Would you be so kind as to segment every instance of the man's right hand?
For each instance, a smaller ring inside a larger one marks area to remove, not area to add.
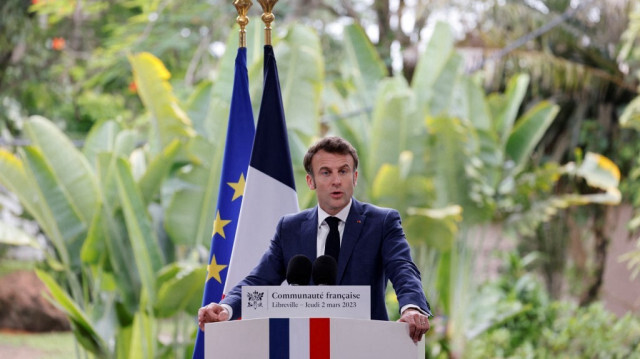
[[[212,303],[200,308],[198,312],[198,325],[203,332],[205,323],[226,321],[229,320],[229,312],[223,307],[216,303]]]

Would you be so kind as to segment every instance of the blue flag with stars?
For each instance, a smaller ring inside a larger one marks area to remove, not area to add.
[[[229,117],[226,142],[217,204],[213,228],[207,274],[202,302],[203,306],[213,302],[219,302],[222,298],[230,259],[236,233],[238,218],[241,206],[255,132],[255,128],[249,92],[249,84],[246,63],[246,48],[239,47],[235,62],[235,75]],[[192,358],[204,358],[204,333],[199,328]]]

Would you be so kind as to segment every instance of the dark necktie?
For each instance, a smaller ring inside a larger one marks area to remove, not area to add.
[[[330,216],[325,219],[325,221],[329,226],[330,230],[328,235],[326,239],[325,250],[325,255],[333,256],[337,263],[338,259],[340,250],[340,236],[339,232],[338,227],[340,220],[339,218]]]

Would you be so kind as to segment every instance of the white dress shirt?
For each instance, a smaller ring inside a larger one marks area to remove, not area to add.
[[[325,253],[326,240],[330,230],[329,226],[325,220],[326,218],[331,216],[318,206],[317,208],[318,212],[318,219],[317,242],[317,258]],[[352,200],[350,200],[348,204],[339,212],[332,217],[336,217],[340,219],[338,226],[338,230],[340,235],[340,244],[341,244],[345,226],[346,221],[352,204]]]

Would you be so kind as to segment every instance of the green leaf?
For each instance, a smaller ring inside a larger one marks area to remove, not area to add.
[[[166,318],[174,315],[182,311],[189,313],[195,313],[199,307],[201,302],[201,298],[204,288],[204,283],[203,278],[206,278],[207,272],[206,266],[200,266],[196,267],[179,263],[173,263],[161,270],[158,280],[158,299],[155,305],[155,313],[160,318]]]
[[[467,118],[478,131],[489,131],[492,129],[491,114],[487,104],[483,90],[470,79],[466,77],[461,77],[461,86],[464,86],[468,104],[467,113],[461,118]]]
[[[101,152],[97,158],[97,173],[105,200],[94,218],[82,250],[82,258],[88,262],[98,261],[112,273],[118,284],[117,289],[121,296],[122,303],[121,308],[126,308],[127,316],[136,310],[140,299],[140,279],[136,265],[135,255],[131,245],[125,219],[122,212],[117,179],[118,172],[116,166],[117,155],[109,152]]]
[[[430,155],[429,168],[433,171],[435,190],[437,197],[431,207],[442,208],[452,205],[461,205],[464,209],[464,220],[473,222],[485,215],[482,211],[477,209],[475,203],[470,197],[472,179],[467,176],[466,168],[472,157],[469,148],[475,135],[473,130],[463,125],[462,121],[453,118],[439,117],[437,118],[429,118],[427,126],[431,132],[430,137],[432,142],[429,149]]]
[[[181,142],[175,139],[160,153],[152,160],[139,182],[139,186],[143,196],[145,203],[149,203],[160,189],[166,177],[174,163],[174,159],[181,147]]]
[[[434,85],[447,65],[450,59],[453,54],[455,41],[450,26],[442,22],[438,22],[430,39],[426,49],[419,58],[411,85],[415,92],[417,103],[422,104],[425,106],[430,102],[435,93]]]
[[[414,243],[418,241],[426,243],[429,248],[433,248],[442,252],[446,252],[452,250],[458,233],[458,223],[462,218],[462,207],[455,205],[439,209],[410,207],[407,211],[409,216],[404,226],[408,238]]]
[[[50,227],[56,224],[50,212],[44,210],[41,203],[44,201],[40,192],[37,188],[37,184],[34,179],[27,174],[23,162],[13,154],[0,147],[0,184],[6,187],[9,191],[17,196],[22,206],[36,219],[40,226],[45,232],[51,234],[54,230]]]
[[[388,75],[386,68],[383,62],[380,58],[375,48],[361,26],[357,24],[353,24],[345,27],[344,32],[345,39],[344,44],[345,58],[341,70],[343,78],[349,79],[355,85],[355,96],[358,96],[361,104],[367,107],[372,107],[379,81]]]
[[[293,153],[299,154],[297,158],[291,160],[302,160],[302,156],[306,151],[307,141],[304,141],[302,149],[298,146],[294,146],[297,136],[303,136],[308,138],[318,133],[318,115],[320,111],[321,97],[324,79],[324,65],[321,46],[319,37],[315,31],[309,27],[295,24],[289,28],[285,36],[274,49],[276,56],[281,89],[282,100]],[[296,136],[292,136],[292,130]]]
[[[173,243],[187,245],[192,248],[200,244],[209,243],[211,236],[211,230],[214,218],[221,170],[221,159],[216,156],[205,156],[197,158],[198,162],[191,165],[179,172],[174,180],[166,186],[166,191],[172,191],[167,201],[168,205],[166,210],[165,227]],[[188,145],[191,153],[204,155],[212,153],[213,145],[200,137],[195,137]],[[211,163],[212,160],[219,161]]]
[[[191,122],[179,104],[173,93],[172,87],[168,81],[171,75],[162,62],[150,53],[145,52],[129,56],[129,60],[133,69],[134,78],[141,98],[146,108],[152,115],[152,135],[150,141],[152,150],[155,154],[167,146],[175,137],[187,138],[194,135]]]
[[[510,79],[507,85],[507,89],[503,95],[499,97],[499,103],[493,102],[493,107],[497,112],[494,113],[494,126],[495,130],[499,135],[503,144],[505,145],[512,131],[513,125],[517,117],[519,109],[525,96],[529,81],[529,76],[525,74],[520,74]]]
[[[410,206],[421,206],[433,199],[433,187],[430,179],[420,176],[409,176],[403,175],[399,166],[384,164],[380,168],[373,181],[371,187],[371,195],[374,200],[374,202],[382,206],[400,209],[404,209]]]
[[[213,85],[211,81],[203,81],[198,84],[190,95],[185,106],[188,116],[192,121],[193,127],[197,134],[206,138],[211,138],[215,135],[215,131],[211,131],[207,126],[211,123],[207,122],[208,115],[212,101],[212,91]]]
[[[463,69],[463,57],[457,54],[453,54],[449,59],[435,81],[432,89],[433,93],[430,98],[428,105],[429,114],[433,116],[440,116],[445,115],[451,116],[461,115],[457,109],[459,97],[464,96],[461,92],[464,88],[458,86]]]
[[[137,146],[138,136],[135,131],[123,129],[116,121],[103,121],[93,126],[87,137],[83,148],[83,152],[95,169],[98,165],[98,156],[104,153],[110,153],[119,156],[128,157]],[[97,176],[98,180],[102,177]]]
[[[97,265],[106,254],[106,245],[107,237],[103,232],[104,228],[102,212],[100,209],[95,215],[91,225],[89,228],[87,236],[81,248],[81,259],[84,264],[90,264]]]
[[[625,128],[633,128],[640,131],[640,96],[635,98],[631,102],[627,104],[621,116],[619,121],[621,126]]]
[[[88,227],[99,202],[97,181],[87,160],[63,132],[58,129],[54,124],[44,118],[37,116],[32,116],[25,124],[25,131],[32,143],[43,155],[42,159],[47,167],[52,171],[52,175],[55,179],[56,184],[68,199],[69,204],[73,207],[84,225]]]
[[[157,329],[155,324],[155,320],[153,316],[145,313],[145,311],[140,311],[135,314],[132,329],[132,333],[129,350],[127,358],[154,358],[156,350],[156,339]]]
[[[525,166],[530,158],[532,152],[559,112],[559,106],[546,102],[541,102],[520,117],[508,139],[505,150],[509,158],[515,162],[513,173],[519,173]]]
[[[83,152],[86,158],[95,166],[97,155],[102,152],[112,152],[114,149],[114,143],[116,142],[116,138],[122,129],[118,123],[114,121],[102,121],[92,126],[90,132],[86,136],[83,148]]]
[[[73,333],[80,344],[85,348],[96,355],[102,357],[108,353],[108,348],[104,340],[99,335],[95,328],[91,324],[91,322],[82,310],[66,293],[55,281],[49,274],[40,270],[36,269],[36,273],[39,278],[47,287],[55,301],[61,309],[65,311],[70,321],[73,323],[74,329]]]
[[[155,280],[155,273],[162,267],[164,260],[161,252],[159,248],[155,232],[153,230],[151,221],[140,192],[133,179],[128,163],[124,159],[118,158],[116,164],[118,189],[131,247],[133,252],[137,269],[141,280],[143,292],[147,295],[152,304],[155,300],[156,295]]]
[[[370,157],[365,174],[372,177],[383,164],[397,164],[400,157],[400,153],[408,148],[408,140],[413,131],[420,131],[420,128],[415,128],[408,123],[408,114],[411,110],[411,95],[406,81],[402,78],[385,79],[380,83],[378,94],[375,101],[376,105],[374,109],[370,140],[368,150]]]
[[[41,210],[48,212],[47,218],[53,219],[54,223],[49,223],[45,228],[49,230],[47,234],[54,244],[63,263],[79,265],[80,249],[88,227],[82,219],[78,208],[74,206],[72,194],[62,185],[38,148],[29,146],[24,148],[25,160],[38,185],[44,201],[41,205]]]

